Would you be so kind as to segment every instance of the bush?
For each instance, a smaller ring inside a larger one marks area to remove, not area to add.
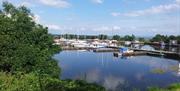
[[[47,75],[40,75],[36,73],[34,73],[24,74],[19,72],[12,75],[11,73],[0,72],[0,91],[104,91],[106,90],[102,87],[95,84],[91,84],[84,82],[86,81],[74,80],[61,80],[54,78],[51,77]]]
[[[150,87],[149,90],[150,91],[180,91],[180,83],[175,83],[177,84],[173,84],[165,88],[154,87]]]

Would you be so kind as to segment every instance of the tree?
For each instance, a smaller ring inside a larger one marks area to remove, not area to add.
[[[79,39],[86,39],[86,36],[84,35],[79,35]]]
[[[123,40],[128,41],[134,41],[135,40],[135,36],[132,34],[131,36],[127,35],[123,37]]]
[[[3,2],[3,9],[1,14],[0,15],[0,50],[0,60],[1,58],[0,65],[0,69],[4,71],[10,72],[21,71],[27,73],[38,70],[42,70],[45,74],[53,73],[55,74],[49,74],[55,77],[59,77],[59,73],[58,75],[57,73],[59,69],[57,63],[50,57],[55,53],[57,52],[61,49],[57,46],[51,44],[53,44],[53,38],[48,32],[47,28],[35,23],[33,20],[33,16],[30,11],[26,7],[22,6],[17,8],[15,7],[11,4],[7,2]]]
[[[108,38],[108,36],[106,35],[101,34],[97,37],[101,40],[103,40]]]
[[[138,40],[142,42],[145,42],[145,39],[142,37],[141,36]]]
[[[111,38],[114,40],[115,40],[119,41],[121,37],[119,35],[115,35]]]

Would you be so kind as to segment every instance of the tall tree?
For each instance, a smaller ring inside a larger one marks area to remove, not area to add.
[[[33,19],[34,16],[31,14],[30,10],[23,6],[17,8],[15,7],[11,4],[7,2],[3,2],[3,10],[1,10],[0,17],[0,60],[1,58],[0,65],[0,69],[4,71],[12,72],[17,71],[21,71],[26,73],[37,70],[41,70],[44,73],[52,73],[51,75],[54,77],[59,77],[59,73],[57,73],[59,69],[57,64],[51,57],[53,54],[59,51],[59,47],[52,45],[53,41],[52,36],[48,34],[48,28],[47,28],[35,23]]]

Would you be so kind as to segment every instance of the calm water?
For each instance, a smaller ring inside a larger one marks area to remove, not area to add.
[[[69,51],[63,51],[60,53],[55,55],[54,58],[57,59],[62,70],[61,74],[61,78],[64,79],[81,79],[85,80],[89,82],[97,83],[103,86],[110,91],[131,91],[134,89],[138,89],[141,91],[145,91],[147,87],[152,86],[158,86],[163,87],[176,82],[180,82],[180,75],[178,75],[178,70],[179,72],[180,68],[178,68],[179,62],[176,60],[167,59],[155,57],[145,56],[141,56],[131,57],[127,58],[113,57],[113,53],[109,52],[110,53],[97,53],[91,52],[85,51],[87,52]]]

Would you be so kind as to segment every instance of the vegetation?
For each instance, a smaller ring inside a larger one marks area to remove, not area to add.
[[[139,41],[147,43],[152,42],[159,42],[164,41],[165,43],[169,43],[171,39],[172,40],[177,40],[178,44],[180,44],[180,36],[178,35],[179,36],[169,35],[171,36],[156,34],[158,35],[156,35],[151,39],[146,39],[142,37],[136,37],[136,36],[132,34],[133,35],[128,35],[122,36],[118,35],[114,35],[111,37],[107,35],[102,34],[95,36],[97,35],[83,35],[69,34],[66,34],[62,35],[55,35],[55,38],[60,38],[62,37],[68,39],[95,39],[97,38],[101,40],[108,39],[110,39],[120,41],[130,41],[139,40]]]
[[[118,35],[115,35],[111,38],[114,40],[120,41],[121,39],[122,38]]]
[[[173,84],[169,86],[166,88],[151,87],[149,89],[149,91],[180,91],[180,83],[176,83],[178,84]]]
[[[101,40],[109,39],[108,38],[108,36],[106,35],[101,34],[97,37]]]
[[[59,80],[60,73],[60,69],[57,64],[56,60],[52,59],[52,56],[56,53],[60,51],[59,47],[55,45],[53,45],[53,36],[51,36],[48,32],[48,28],[36,23],[33,19],[34,17],[30,10],[23,6],[17,7],[16,7],[11,4],[7,2],[3,2],[3,8],[0,12],[0,75],[0,91],[102,91],[106,90],[104,88],[94,84],[89,84],[83,81],[63,80]]]
[[[56,78],[49,77],[49,76],[44,74],[43,77],[42,75],[40,80],[39,77],[37,74],[33,73],[26,74],[20,73],[13,74],[13,75],[9,73],[0,72],[0,91],[104,91],[106,90],[102,87],[98,86],[94,84],[89,84],[83,81],[75,80],[60,80]]]
[[[83,35],[69,34],[66,34],[62,35],[56,35],[56,38],[58,38],[62,37],[68,39],[96,39],[97,38],[103,40],[104,39],[108,39],[108,36],[103,34],[97,35],[99,36],[89,35]]]
[[[180,35],[176,36],[172,35],[170,36],[157,34],[157,35],[152,38],[151,41],[152,42],[157,42],[164,41],[165,43],[169,43],[170,40],[177,40],[178,44],[180,44]]]
[[[154,69],[151,71],[151,72],[155,74],[164,74],[166,71],[162,69],[158,68]]]
[[[111,36],[113,37],[111,38],[110,36],[102,34],[95,36],[97,35],[83,35],[69,34],[65,34],[63,35],[54,35],[56,39],[57,38],[61,38],[62,37],[68,39],[96,39],[96,38],[101,40],[110,39],[121,41],[121,40],[124,41],[132,41],[136,39],[137,38],[133,35],[129,36],[131,35],[127,35],[123,37],[122,37],[118,35]],[[139,38],[139,40],[143,40],[144,42],[144,38]]]

